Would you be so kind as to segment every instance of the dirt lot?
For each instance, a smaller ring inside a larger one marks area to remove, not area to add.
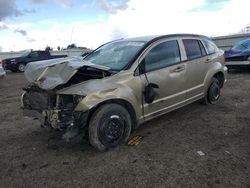
[[[197,102],[147,123],[140,127],[135,133],[145,137],[138,146],[122,146],[105,153],[99,153],[87,143],[73,145],[61,142],[55,134],[48,129],[40,128],[38,122],[22,118],[22,113],[20,107],[20,96],[22,90],[21,88],[27,84],[22,73],[17,74],[9,73],[5,79],[0,81],[0,183],[0,187],[158,187],[250,187],[250,72],[234,72],[229,75],[228,81],[223,89],[220,104],[212,106],[203,106]],[[196,151],[201,151],[206,155],[200,156]]]

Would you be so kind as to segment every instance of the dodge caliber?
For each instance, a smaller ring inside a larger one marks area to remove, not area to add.
[[[70,57],[36,62],[28,64],[25,71],[25,75],[30,84],[25,88],[21,98],[24,115],[37,119],[44,125],[62,131],[62,138],[69,142],[78,138],[88,138],[91,145],[101,151],[107,150],[127,141],[132,131],[142,123],[179,108],[198,100],[202,100],[207,104],[216,104],[220,98],[220,93],[227,76],[227,70],[225,66],[223,52],[206,36],[187,34],[173,34],[175,35],[151,36],[123,39],[110,42],[101,46],[85,57]]]

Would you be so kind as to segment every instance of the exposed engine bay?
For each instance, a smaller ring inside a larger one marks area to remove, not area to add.
[[[32,81],[28,87],[23,88],[24,92],[21,99],[22,105],[23,110],[24,108],[24,115],[30,117],[40,120],[42,126],[48,126],[54,129],[65,131],[63,138],[67,141],[69,141],[83,131],[86,127],[86,123],[88,115],[88,112],[83,113],[81,112],[75,111],[76,106],[83,100],[85,96],[81,95],[69,95],[57,93],[62,89],[64,89],[73,85],[93,79],[101,79],[109,76],[113,73],[107,70],[100,69],[95,66],[91,66],[88,64],[81,67],[77,66],[78,67],[72,70],[72,74],[64,74],[63,70],[60,69],[63,63],[64,68],[68,68],[65,61],[62,63],[45,66],[41,69],[34,70],[35,66],[29,67],[26,73],[26,77],[31,81]],[[56,82],[46,82],[46,85],[40,85],[44,81],[51,76],[51,80],[56,79]],[[29,74],[29,69],[31,69],[35,74]],[[53,70],[53,74],[49,75],[51,67]],[[58,71],[58,75],[54,76],[56,69]],[[53,87],[50,87],[49,83],[52,83]],[[38,76],[38,70],[40,73]],[[60,82],[62,84],[56,84]]]

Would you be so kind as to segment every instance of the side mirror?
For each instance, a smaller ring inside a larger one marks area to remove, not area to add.
[[[157,95],[156,91],[155,93],[155,88],[159,88],[160,87],[156,84],[154,83],[150,83],[145,87],[144,94],[145,102],[149,104],[151,104],[155,99]]]

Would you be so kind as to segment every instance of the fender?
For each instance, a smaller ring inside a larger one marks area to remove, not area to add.
[[[215,75],[220,72],[223,73],[225,79],[224,82],[226,81],[227,75],[227,67],[223,65],[219,62],[216,62],[212,64],[213,68],[210,68],[205,77],[204,82],[204,93],[205,95],[209,86],[210,81],[214,76]]]
[[[68,95],[74,95],[83,96],[83,98],[78,104],[75,109],[75,111],[79,111],[84,112],[88,111],[94,108],[100,104],[106,101],[113,100],[121,100],[125,101],[130,104],[133,108],[137,119],[142,119],[142,97],[141,80],[133,76],[133,72],[128,73],[124,73],[115,75],[114,76],[101,79],[88,80],[88,81],[71,86],[58,91],[57,94]]]
[[[141,108],[141,103],[140,99],[137,98],[132,89],[123,85],[122,87],[103,90],[93,93],[89,94],[80,102],[78,104],[75,109],[75,111],[80,111],[85,112],[89,110],[106,101],[113,100],[123,100],[129,103],[133,108],[136,114],[136,117],[137,119],[141,117],[142,115]]]

